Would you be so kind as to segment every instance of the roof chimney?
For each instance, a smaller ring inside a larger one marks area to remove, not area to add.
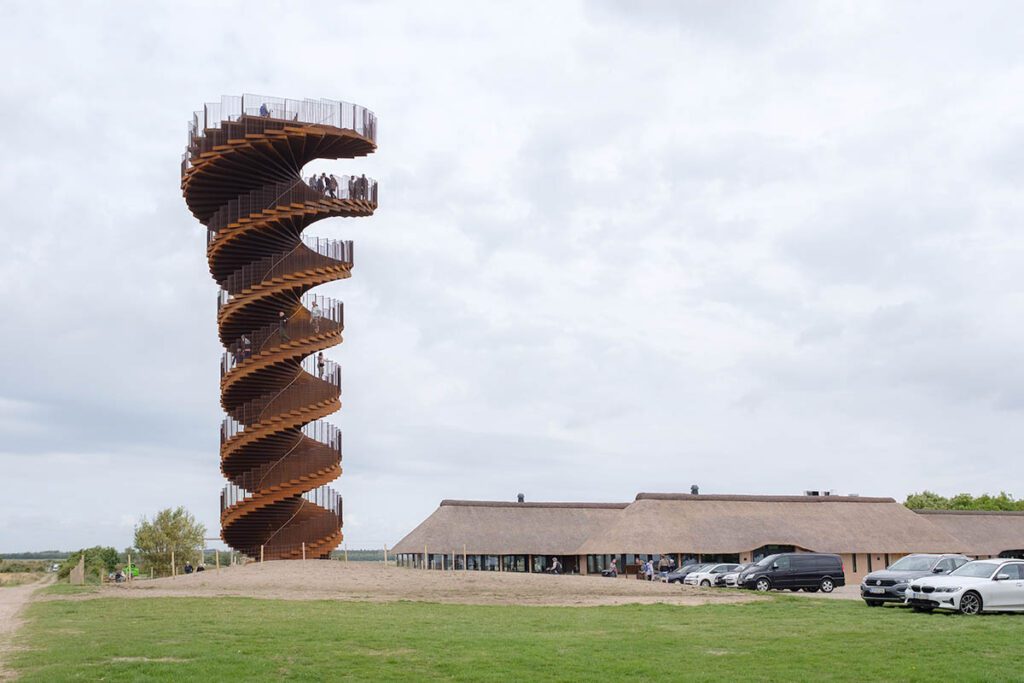
[[[517,495],[517,499],[518,503],[524,503],[525,501],[525,496],[522,492]]]
[[[690,490],[692,495],[699,495],[699,486],[697,485],[691,485]]]

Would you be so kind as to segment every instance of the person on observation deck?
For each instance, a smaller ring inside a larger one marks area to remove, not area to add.
[[[286,327],[288,319],[283,311],[279,311],[279,334],[283,342],[284,341],[290,341],[290,337],[288,335],[286,331]]]
[[[320,379],[323,379],[325,368],[326,362],[322,351],[318,353],[317,359],[318,375]]]
[[[322,316],[322,313],[316,301],[314,301],[310,310],[311,318],[313,324],[314,332],[318,334],[319,330],[320,320]]]
[[[328,193],[331,198],[338,198],[338,194],[339,184],[337,179],[332,173],[328,178]]]
[[[259,110],[259,116],[264,117],[270,118],[270,110],[266,103],[262,103]]]

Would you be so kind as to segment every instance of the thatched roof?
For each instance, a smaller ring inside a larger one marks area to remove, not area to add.
[[[960,544],[957,539],[890,498],[823,496],[767,496],[656,494],[641,493],[631,505],[580,546],[578,554],[687,552],[707,554],[732,553],[755,549],[765,545],[790,545],[817,552],[895,553],[956,551]]]
[[[608,523],[626,507],[628,503],[520,503],[512,502],[443,500],[438,509],[393,548],[394,553],[423,553],[426,545],[428,553],[461,554],[464,546],[468,554],[534,554],[543,555],[572,554],[594,531]]]
[[[1024,512],[933,510],[917,510],[917,514],[956,538],[961,542],[957,547],[957,551],[970,555],[997,555],[1003,551],[1024,549]]]

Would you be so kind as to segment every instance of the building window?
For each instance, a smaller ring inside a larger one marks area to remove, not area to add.
[[[752,555],[754,563],[770,555],[781,553],[795,552],[795,547],[791,545],[766,545],[753,551]]]

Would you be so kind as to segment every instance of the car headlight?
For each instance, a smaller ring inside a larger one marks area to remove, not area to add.
[[[936,593],[954,593],[960,591],[962,587],[956,586],[942,586],[940,587],[936,587],[935,590]]]

